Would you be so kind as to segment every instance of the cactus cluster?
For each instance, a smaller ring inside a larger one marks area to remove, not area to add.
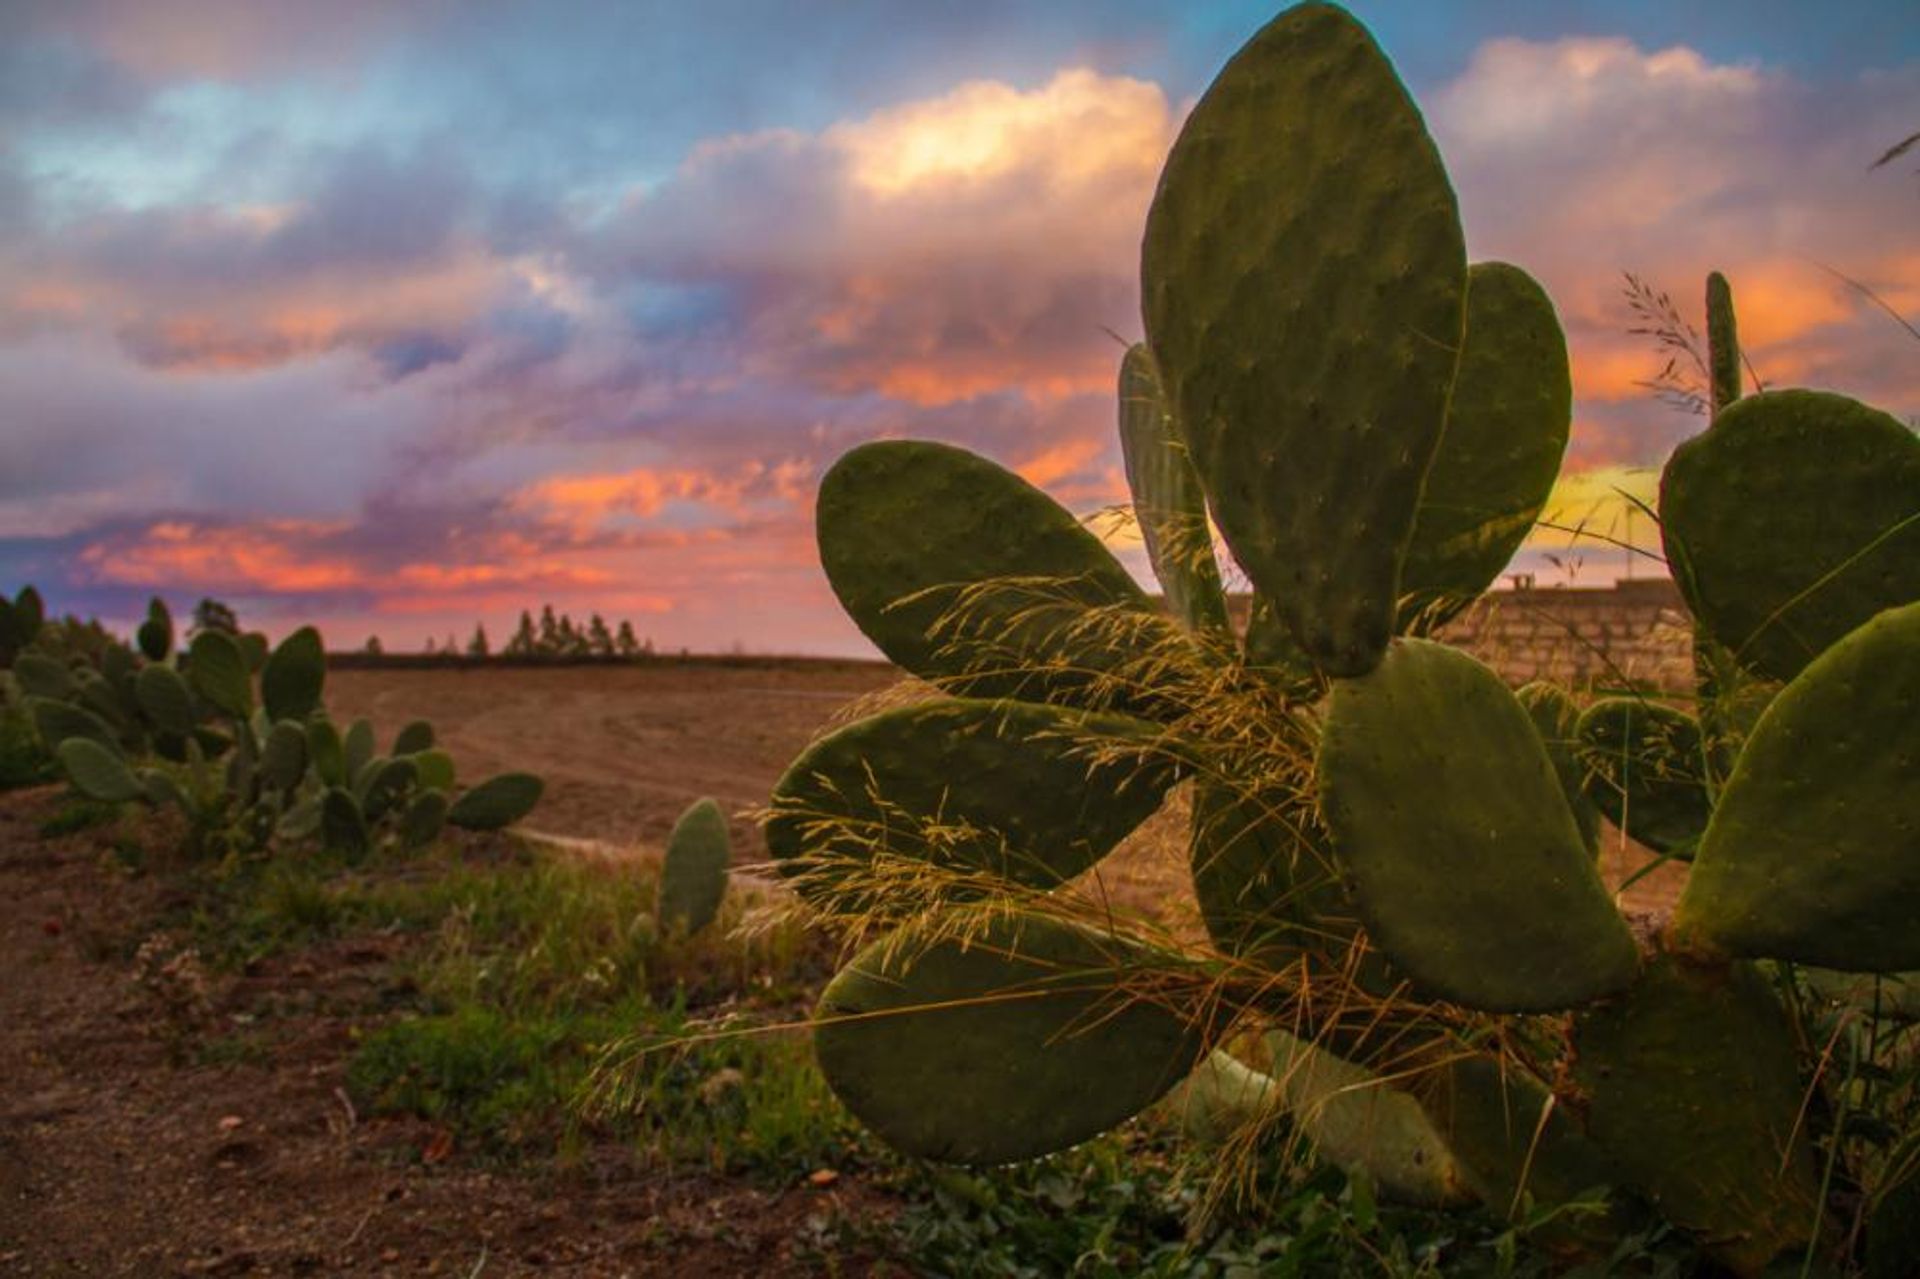
[[[187,818],[192,840],[205,852],[260,852],[276,842],[316,841],[329,850],[358,856],[385,842],[416,849],[431,843],[447,824],[473,829],[502,828],[528,813],[540,796],[541,780],[523,772],[495,776],[454,797],[454,761],[436,745],[432,725],[420,720],[403,727],[387,752],[380,752],[371,723],[360,719],[343,732],[328,718],[322,699],[327,667],[322,639],[313,627],[300,628],[270,650],[264,638],[205,628],[178,650],[171,613],[157,597],[136,633],[137,650],[120,644],[104,648],[98,663],[63,660],[28,648],[13,661],[12,676],[45,743],[77,791],[98,800],[175,807]]]
[[[823,562],[847,612],[890,658],[947,693],[845,726],[810,746],[776,786],[767,831],[774,857],[822,915],[883,933],[859,951],[823,996],[815,1042],[828,1080],[854,1113],[903,1151],[972,1163],[1023,1158],[1081,1141],[1138,1111],[1190,1075],[1215,1096],[1327,1097],[1310,1079],[1389,1070],[1416,1116],[1363,1131],[1306,1121],[1330,1155],[1442,1200],[1457,1180],[1496,1211],[1612,1186],[1607,1212],[1564,1228],[1580,1244],[1655,1213],[1682,1227],[1736,1273],[1757,1273],[1789,1249],[1897,1257],[1898,1205],[1920,1194],[1911,1126],[1872,1150],[1848,1142],[1857,1081],[1837,1080],[1819,1017],[1870,1015],[1812,997],[1801,967],[1884,975],[1920,964],[1920,438],[1886,414],[1833,394],[1781,390],[1742,398],[1726,282],[1712,285],[1715,420],[1668,462],[1660,493],[1664,551],[1698,624],[1704,694],[1696,716],[1639,699],[1587,707],[1548,687],[1513,691],[1475,659],[1426,637],[1489,586],[1531,527],[1555,480],[1571,417],[1567,354],[1550,301],[1518,267],[1466,261],[1452,189],[1417,109],[1366,29],[1338,7],[1310,3],[1285,11],[1237,53],[1194,109],[1171,152],[1145,227],[1141,285],[1147,338],[1120,371],[1121,436],[1149,555],[1175,616],[1162,615],[1100,543],[1046,495],[988,461],[940,444],[893,440],[854,449],[824,477],[817,516]],[[1130,933],[1062,893],[1186,780],[1193,784],[1192,875],[1208,948]],[[1657,849],[1694,860],[1672,920],[1623,919],[1597,873],[1597,807]],[[1275,1051],[1272,1076],[1217,1054],[1235,1030],[1265,1020],[1314,1054]],[[1227,630],[1208,516],[1257,595],[1244,640]],[[1422,1180],[1394,1167],[1438,1140],[1451,1161]]]

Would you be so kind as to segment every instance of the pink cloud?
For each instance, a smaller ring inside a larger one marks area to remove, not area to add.
[[[1910,307],[1920,298],[1920,257],[1910,248],[1914,197],[1896,174],[1867,172],[1888,138],[1903,136],[1920,80],[1920,67],[1879,74],[1823,91],[1758,65],[1716,65],[1689,48],[1646,51],[1620,38],[1572,38],[1548,42],[1497,39],[1481,47],[1464,73],[1429,101],[1429,116],[1457,184],[1473,255],[1509,259],[1537,274],[1555,300],[1569,335],[1579,405],[1571,465],[1658,464],[1675,438],[1694,429],[1637,384],[1659,372],[1663,359],[1647,338],[1627,333],[1635,323],[1620,292],[1621,271],[1633,271],[1672,293],[1685,318],[1701,329],[1705,273],[1719,268],[1732,280],[1747,357],[1770,385],[1808,384],[1844,391],[1905,414],[1920,409],[1920,369],[1910,337],[1821,265],[1845,272]]]

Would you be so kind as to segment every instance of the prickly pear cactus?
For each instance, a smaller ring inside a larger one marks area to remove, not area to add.
[[[1517,267],[1466,264],[1452,190],[1416,107],[1366,30],[1337,7],[1308,3],[1257,33],[1200,99],[1167,159],[1141,253],[1146,340],[1122,364],[1120,424],[1134,507],[1178,625],[1163,624],[1110,555],[1051,499],[990,463],[944,445],[891,441],[855,449],[823,481],[818,536],[833,589],[875,644],[942,695],[845,725],[809,747],[774,789],[768,843],[818,916],[867,940],[822,998],[815,1042],[829,1084],[886,1141],[926,1157],[987,1163],[1054,1151],[1132,1116],[1191,1070],[1210,1111],[1295,1109],[1305,1100],[1218,1050],[1231,1029],[1284,1030],[1380,1096],[1368,1115],[1424,1113],[1370,1142],[1364,1125],[1324,1129],[1322,1151],[1383,1185],[1410,1185],[1405,1152],[1445,1143],[1449,1176],[1501,1214],[1546,1209],[1564,1246],[1595,1249],[1661,1215],[1736,1274],[1758,1274],[1780,1255],[1898,1233],[1834,1227],[1833,1209],[1911,1200],[1897,1159],[1859,1156],[1862,1126],[1846,1119],[1870,1077],[1831,1077],[1832,1005],[1792,965],[1875,973],[1920,968],[1920,788],[1912,784],[1920,742],[1920,442],[1891,416],[1826,392],[1742,391],[1729,288],[1711,285],[1714,422],[1676,452],[1662,479],[1663,540],[1717,679],[1698,717],[1633,701],[1579,709],[1559,690],[1511,691],[1486,667],[1422,635],[1484,591],[1527,532],[1552,486],[1568,433],[1565,343],[1549,300]],[[1190,783],[1192,879],[1206,942],[1156,940],[1086,898],[1104,859],[1183,782]],[[1675,919],[1624,918],[1595,870],[1596,803],[1655,846],[1698,855]],[[1209,520],[1255,591],[1245,637],[1219,626]],[[1611,1196],[1590,1216],[1554,1210],[1603,1183]]]
[[[660,876],[656,914],[666,931],[687,937],[707,927],[717,915],[727,889],[730,842],[725,815],[714,800],[707,798],[697,801],[681,814],[670,835]]]

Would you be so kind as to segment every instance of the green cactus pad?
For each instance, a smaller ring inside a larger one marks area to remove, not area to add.
[[[374,758],[377,750],[376,741],[372,724],[364,718],[355,720],[349,727],[343,741],[343,778],[347,781],[356,778],[369,761]]]
[[[351,793],[339,787],[330,787],[322,797],[320,807],[320,834],[326,849],[359,856],[369,851],[372,845],[371,831],[359,804]]]
[[[822,479],[816,511],[820,556],[833,589],[858,627],[896,664],[955,693],[1067,702],[1086,701],[1092,671],[1111,670],[1138,655],[1133,648],[1087,632],[1088,608],[1112,608],[1160,621],[1149,600],[1110,552],[1066,510],[1020,477],[962,449],[930,442],[884,441],[860,446],[841,457]]]
[[[90,668],[82,667],[74,672],[75,697],[78,703],[118,729],[130,729],[133,725],[136,706],[130,706],[123,700],[121,692],[100,673]]]
[[[153,664],[141,669],[134,682],[135,698],[143,714],[156,731],[183,738],[193,732],[195,717],[192,695],[185,680],[171,667]]]
[[[170,805],[186,811],[188,802],[175,779],[162,770],[148,768],[136,771],[144,792],[146,801],[156,807]]]
[[[983,871],[1016,883],[1049,888],[1088,868],[1158,808],[1177,771],[1165,757],[1149,749],[1158,731],[1143,721],[1019,702],[954,699],[905,706],[847,725],[816,742],[789,767],[774,789],[766,836],[769,851],[803,894],[826,902],[843,875],[881,852],[921,859],[958,871]],[[1123,753],[1103,761],[1097,752],[1116,745]]]
[[[1478,597],[1499,577],[1533,526],[1554,485],[1569,436],[1572,400],[1571,379],[1565,340],[1550,298],[1526,272],[1505,263],[1485,262],[1469,268],[1465,343],[1453,386],[1442,440],[1426,477],[1401,577],[1401,627],[1431,632]]]
[[[1563,797],[1561,785],[1527,713],[1492,671],[1457,650],[1426,641],[1402,638],[1373,673],[1361,679],[1335,682],[1318,759],[1323,814],[1337,854],[1353,875],[1358,904],[1374,941],[1407,975],[1442,996],[1485,1011],[1541,1011],[1565,1008],[1620,989],[1632,980],[1638,961],[1635,943],[1613,906]]]
[[[174,641],[174,628],[171,615],[164,601],[157,596],[150,600],[147,617],[138,628],[136,641],[142,653],[151,663],[164,663],[172,652]]]
[[[61,742],[56,754],[74,788],[89,798],[112,803],[119,803],[146,799],[146,789],[119,753],[88,737],[76,736]]]
[[[1920,437],[1896,418],[1845,397],[1816,391],[1792,390],[1749,396],[1728,407],[1709,430],[1677,447],[1661,478],[1660,511],[1667,558],[1697,620],[1749,670],[1790,681],[1814,656],[1880,611],[1920,598]]]
[[[420,787],[449,792],[454,785],[456,773],[453,758],[448,752],[438,749],[429,749],[411,756],[416,768],[416,779]]]
[[[62,743],[73,738],[89,739],[116,753],[120,750],[115,732],[103,719],[85,708],[66,702],[43,698],[28,698],[26,704],[42,742],[50,750],[57,750]]]
[[[243,660],[250,675],[261,674],[270,656],[269,639],[263,631],[248,631],[236,635],[234,639],[242,655]]]
[[[1635,697],[1616,697],[1597,700],[1580,715],[1576,729],[1577,755],[1584,772],[1586,796],[1606,817],[1639,842],[1656,851],[1690,859],[1712,812],[1702,731],[1696,717],[1670,706]]]
[[[75,680],[71,670],[65,662],[41,653],[29,652],[18,655],[11,669],[22,693],[27,696],[66,701],[76,693]]]
[[[377,822],[386,815],[414,784],[416,772],[413,760],[405,758],[377,760],[375,765],[370,766],[371,773],[358,797],[365,815],[370,822]]]
[[[1920,602],[1887,611],[1832,646],[1777,696],[1758,722],[1721,795],[1675,915],[1676,931],[1730,954],[1791,960],[1845,970],[1896,971],[1920,967],[1920,736]]]
[[[1283,686],[1293,689],[1302,701],[1317,701],[1325,682],[1315,669],[1312,659],[1300,648],[1279,612],[1267,596],[1256,591],[1251,598],[1243,647],[1248,665]]]
[[[1272,1074],[1288,1107],[1322,1156],[1347,1170],[1366,1170],[1386,1195],[1398,1202],[1431,1207],[1459,1206],[1472,1200],[1467,1175],[1418,1101],[1374,1072],[1282,1031],[1271,1031],[1265,1040],[1273,1055]]]
[[[403,811],[400,821],[400,836],[403,847],[417,849],[428,845],[438,838],[445,826],[451,802],[441,790],[423,790],[413,795]]]
[[[1816,1169],[1803,1120],[1804,1095],[1788,1020],[1766,981],[1744,963],[1722,968],[1696,968],[1661,958],[1625,994],[1575,1017],[1573,1078],[1587,1100],[1587,1132],[1625,1174],[1627,1184],[1647,1198],[1669,1220],[1700,1235],[1721,1262],[1740,1274],[1754,1274],[1783,1249],[1804,1245],[1818,1217]]]
[[[478,830],[499,829],[520,820],[537,804],[545,785],[539,777],[521,772],[497,775],[482,782],[459,797],[452,805],[447,816],[448,823],[465,829]]]
[[[284,791],[290,790],[299,785],[306,772],[308,760],[308,740],[306,732],[299,723],[288,720],[274,724],[267,734],[261,750],[260,773],[262,783],[269,788]]]
[[[726,818],[716,801],[706,797],[689,806],[678,818],[668,840],[659,882],[656,916],[664,929],[688,936],[706,927],[715,918],[727,887],[730,844]]]
[[[241,649],[233,637],[221,631],[201,631],[193,638],[188,651],[188,678],[195,692],[220,711],[239,719],[245,719],[252,714],[253,700],[251,676]]]
[[[349,778],[346,765],[345,747],[338,729],[329,721],[323,718],[314,718],[307,722],[308,751],[315,774],[325,784],[331,786],[345,786]]]
[[[431,749],[435,743],[435,734],[432,724],[425,720],[414,720],[404,725],[396,736],[391,753],[396,756],[415,754]]]
[[[1464,324],[1466,260],[1454,194],[1417,108],[1367,31],[1342,9],[1307,3],[1279,15],[1234,56],[1191,112],[1168,158],[1149,214],[1142,254],[1143,310],[1149,342],[1220,529],[1253,584],[1275,601],[1304,650],[1330,675],[1360,675],[1379,661],[1394,627],[1403,555],[1413,528],[1423,479],[1438,446]]]
[[[1706,290],[1710,384],[1710,414],[1714,419],[1742,396],[1742,364],[1733,299],[1729,283],[1719,271],[1709,273]]]
[[[841,1102],[888,1143],[906,1154],[947,1162],[984,1165],[1030,1158],[1078,1144],[1137,1113],[1186,1076],[1207,1047],[1198,1028],[1160,1002],[1128,992],[1129,970],[1142,956],[1128,943],[1046,918],[1003,916],[966,946],[953,939],[926,942],[913,935],[890,937],[861,951],[827,988],[820,1001],[814,1046],[824,1075]]]
[[[274,720],[304,721],[320,705],[326,670],[324,647],[319,632],[311,626],[298,629],[273,650],[261,673],[261,694],[267,715]]]
[[[1529,1205],[1544,1209],[1564,1204],[1595,1188],[1620,1186],[1624,1176],[1604,1150],[1587,1136],[1578,1122],[1541,1082],[1517,1070],[1503,1069],[1499,1059],[1481,1053],[1456,1057],[1421,1077],[1416,1093],[1480,1198],[1496,1215],[1524,1220]],[[1610,1242],[1634,1222],[1635,1213],[1622,1201],[1611,1199],[1597,1219],[1577,1215],[1557,1223],[1541,1241],[1590,1245]]]
[[[1307,802],[1289,795],[1248,795],[1214,782],[1197,782],[1192,799],[1190,858],[1194,890],[1206,928],[1215,945],[1228,956],[1253,960],[1276,972],[1305,953],[1331,956],[1335,964],[1342,962],[1359,926],[1340,882],[1338,868]]]
[[[1119,379],[1119,435],[1136,520],[1154,572],[1164,589],[1169,609],[1192,630],[1228,630],[1225,594],[1213,551],[1205,497],[1163,395],[1151,353],[1144,344],[1134,344],[1124,356]]]
[[[1585,792],[1585,768],[1576,755],[1579,710],[1570,696],[1556,685],[1543,681],[1535,681],[1516,690],[1515,697],[1527,711],[1552,763],[1584,843],[1590,854],[1597,856],[1600,848],[1600,814]]]

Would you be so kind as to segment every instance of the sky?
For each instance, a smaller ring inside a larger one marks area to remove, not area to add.
[[[1114,425],[1119,341],[1138,339],[1138,239],[1157,173],[1184,114],[1223,60],[1272,13],[1240,0],[834,0],[623,0],[6,0],[0,7],[0,588],[36,582],[52,608],[129,625],[157,592],[181,612],[211,594],[270,634],[315,621],[338,649],[377,635],[394,651],[485,624],[498,644],[523,607],[628,619],[662,649],[871,655],[832,597],[813,549],[812,503],[819,476],[842,451],[874,437],[936,438],[979,450],[1086,515],[1126,500]],[[1645,388],[1665,361],[1625,301],[1623,272],[1665,291],[1696,326],[1706,271],[1731,276],[1750,362],[1763,383],[1839,389],[1912,420],[1920,411],[1920,344],[1848,279],[1920,324],[1920,154],[1870,167],[1920,124],[1920,25],[1907,0],[1357,1],[1425,112],[1460,196],[1470,255],[1524,265],[1555,297],[1574,360],[1575,430],[1550,522],[1651,542],[1619,494],[1650,496],[1666,452],[1703,423]],[[1612,581],[1626,558],[1600,539],[1541,529],[1515,564],[1544,584]]]

